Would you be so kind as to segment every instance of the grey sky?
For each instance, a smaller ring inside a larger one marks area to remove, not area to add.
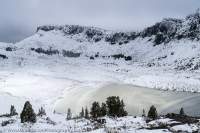
[[[137,30],[152,24],[156,22],[161,20],[166,17],[176,17],[181,18],[193,12],[200,7],[200,0],[0,0],[0,19],[1,17],[0,26],[0,41],[9,42],[18,41],[34,33],[38,25],[53,24],[76,24],[101,27],[106,29],[127,30]]]

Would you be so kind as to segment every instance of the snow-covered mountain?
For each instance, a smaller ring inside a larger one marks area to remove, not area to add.
[[[200,65],[199,62],[199,47],[198,45],[200,37],[200,15],[198,11],[196,13],[189,15],[184,19],[164,19],[163,21],[159,22],[152,26],[147,28],[140,32],[115,32],[93,27],[88,27],[75,25],[53,26],[41,26],[37,28],[36,34],[16,44],[11,45],[11,49],[15,50],[15,54],[19,53],[19,51],[24,51],[22,55],[18,54],[19,56],[27,58],[28,57],[32,57],[33,54],[37,56],[44,56],[48,57],[54,55],[54,56],[71,57],[79,58],[80,57],[84,57],[90,59],[98,59],[113,60],[121,58],[132,63],[138,63],[145,66],[152,67],[154,66],[159,67],[169,67],[173,69],[182,70],[198,70]],[[29,55],[24,54],[29,52]]]
[[[83,89],[99,87],[109,82],[126,83],[135,85],[170,90],[199,92],[200,82],[199,70],[200,70],[200,20],[200,13],[196,12],[183,19],[165,19],[139,32],[119,32],[106,30],[94,27],[90,27],[74,25],[54,26],[39,26],[35,34],[15,44],[0,43],[0,93],[9,93],[12,95],[31,99],[40,104],[48,105],[51,110],[55,106],[58,99],[61,99],[65,91],[82,91]],[[10,101],[9,105],[15,101]]]

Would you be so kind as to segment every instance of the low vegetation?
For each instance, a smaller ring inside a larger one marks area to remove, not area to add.
[[[111,58],[111,57],[116,60],[119,59],[124,59],[126,61],[131,61],[132,60],[132,56],[127,56],[123,54],[116,54],[108,56],[100,56],[99,53],[95,54],[94,56],[90,56],[90,60],[94,60],[94,59],[99,57],[106,58]]]
[[[2,54],[0,54],[0,58],[4,59],[8,59],[8,57],[6,55]]]
[[[70,51],[62,50],[62,55],[65,57],[80,57],[81,53],[77,53]]]
[[[57,50],[52,49],[52,47],[50,47],[50,48],[46,50],[41,48],[31,48],[31,50],[36,52],[40,54],[43,53],[41,54],[52,55],[59,54],[59,51]]]
[[[99,103],[101,102],[95,101],[90,105],[90,109],[87,108],[89,107],[82,108],[78,116],[73,116],[73,114],[70,108],[67,109],[66,117],[65,121],[69,121],[71,120],[78,123],[79,122],[86,122],[86,127],[88,127],[81,130],[83,131],[90,131],[104,128],[107,132],[111,132],[112,133],[113,131],[117,133],[120,131],[126,130],[129,126],[125,125],[116,128],[106,127],[107,120],[116,122],[115,123],[115,124],[125,119],[128,114],[126,110],[125,104],[124,101],[117,96],[111,96],[106,98],[105,102]],[[155,106],[153,105],[152,105],[147,113],[147,115],[143,109],[142,116],[139,118],[143,118],[141,120],[146,123],[146,127],[145,125],[138,125],[140,129],[144,129],[149,131],[154,130],[163,130],[170,131],[175,132],[173,131],[175,130],[170,127],[178,126],[184,124],[195,124],[199,122],[199,118],[186,115],[186,114],[183,108],[180,109],[180,113],[178,114],[173,113],[169,113],[166,115],[159,115]],[[45,123],[54,126],[58,124],[58,123],[53,120],[49,117],[48,117],[44,108],[43,107],[39,108],[37,115],[34,111],[30,102],[26,101],[23,108],[22,112],[20,114],[21,124],[26,123],[25,126],[28,123],[32,125],[38,121],[40,124],[41,120]],[[3,127],[14,124],[17,120],[13,116],[17,116],[18,114],[16,111],[15,107],[11,104],[10,112],[9,114],[1,115],[0,117],[6,117],[11,119],[5,119],[1,122],[1,126]],[[168,118],[171,120],[166,123],[162,121],[165,119],[168,120]],[[135,117],[135,118],[130,116],[126,118],[131,118],[135,120],[139,120]]]

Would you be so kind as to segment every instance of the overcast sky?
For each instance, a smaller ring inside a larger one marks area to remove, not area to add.
[[[175,17],[182,18],[189,14],[193,12],[200,7],[200,0],[0,0],[0,42],[13,42],[18,41],[32,34],[36,31],[37,26],[41,25],[50,24],[76,24],[101,27],[101,28],[121,30],[137,30],[152,24],[163,19],[167,17]]]

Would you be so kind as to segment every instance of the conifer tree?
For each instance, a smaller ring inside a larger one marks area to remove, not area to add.
[[[10,112],[10,116],[14,116],[19,114],[17,113],[15,108],[14,105],[11,105]]]
[[[42,106],[39,110],[37,115],[41,117],[45,115],[46,115],[46,114],[45,110]]]
[[[109,116],[113,116],[114,117],[119,115],[119,110],[118,112],[120,105],[119,97],[113,96],[112,97],[108,97],[106,101],[106,102],[108,109],[108,114]]]
[[[148,117],[154,120],[158,117],[157,111],[154,105],[153,104],[150,108],[149,112],[148,113]]]
[[[120,104],[119,113],[119,117],[123,117],[128,115],[127,111],[125,109],[125,105],[123,100],[121,100]]]
[[[89,119],[89,114],[87,106],[85,109],[85,118],[88,119]]]
[[[100,117],[100,112],[101,108],[100,107],[99,102],[93,102],[91,109],[91,110],[90,114],[93,119],[97,119],[96,118]]]
[[[28,100],[27,103],[26,101],[23,109],[20,115],[21,121],[21,123],[29,122],[34,123],[36,122],[36,114],[35,114],[33,109],[32,106]]]
[[[82,109],[80,113],[80,117],[83,118],[84,118],[84,113],[85,115],[84,110],[84,108],[82,106]]]
[[[144,108],[142,112],[142,117],[146,117],[146,114]]]
[[[181,115],[185,115],[184,109],[182,108],[181,107],[179,115],[180,114]]]
[[[67,113],[67,118],[65,119],[70,120],[72,119],[72,115],[71,110],[72,109],[68,108]]]
[[[106,101],[108,112],[107,111],[108,116],[119,117],[125,116],[127,115],[127,111],[125,111],[125,105],[122,99],[121,101],[120,98],[117,96],[110,96],[112,97],[108,97]]]
[[[108,115],[107,114],[107,105],[104,103],[103,102],[101,106],[100,113],[101,117]]]

